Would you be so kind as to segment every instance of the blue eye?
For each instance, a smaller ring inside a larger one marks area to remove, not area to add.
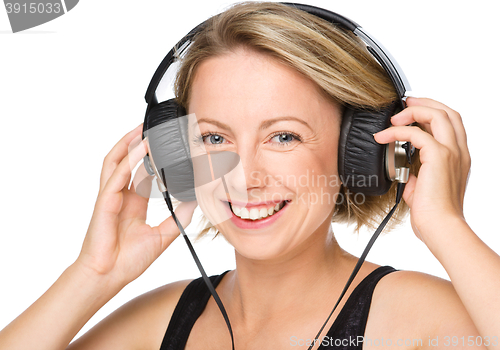
[[[276,138],[277,137],[279,142],[282,142],[287,143],[292,141],[293,140],[293,136],[290,134],[280,134],[275,136],[272,138]]]
[[[281,146],[285,146],[291,144],[294,140],[296,141],[300,141],[300,137],[296,134],[289,132],[281,132],[274,134],[271,138],[271,140],[275,140],[277,144]]]
[[[218,145],[223,143],[224,139],[221,135],[216,134],[212,133],[208,133],[201,136],[203,143],[210,145]],[[205,142],[208,140],[210,142]]]
[[[297,134],[290,132],[277,132],[271,136],[270,142],[275,144],[278,146],[287,146],[291,145],[295,141],[301,141],[301,137]],[[194,141],[199,144],[202,143],[206,145],[217,146],[227,143],[224,137],[220,135],[215,133],[210,132],[204,134],[200,136],[196,139]]]

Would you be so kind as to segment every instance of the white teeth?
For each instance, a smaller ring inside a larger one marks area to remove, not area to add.
[[[274,212],[274,208],[272,207],[268,209],[268,213],[269,217],[271,214],[272,216]]]
[[[243,208],[238,207],[233,205],[232,208],[233,211],[235,215],[240,216],[241,210]]]
[[[283,207],[285,203],[283,202],[277,204],[273,207],[266,209],[267,208],[256,209],[258,208],[253,208],[249,210],[245,207],[241,208],[234,205],[231,206],[234,214],[239,217],[243,219],[248,219],[255,220],[267,217],[272,215]]]
[[[259,210],[255,208],[252,208],[250,211],[250,218],[251,220],[255,220],[255,219],[259,218]]]
[[[264,218],[268,216],[268,212],[267,209],[263,208],[261,210],[260,208],[259,215],[259,216]]]
[[[242,208],[240,212],[240,215],[237,215],[241,218],[245,219],[249,219],[250,217],[249,212],[247,208]]]

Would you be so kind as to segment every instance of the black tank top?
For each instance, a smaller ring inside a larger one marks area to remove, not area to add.
[[[392,266],[381,266],[373,271],[358,284],[351,294],[326,335],[322,340],[319,350],[337,350],[341,349],[352,350],[362,350],[363,339],[373,292],[376,285],[381,278],[389,273],[396,271]],[[191,330],[194,324],[203,311],[211,295],[202,278],[201,277],[192,281],[184,290],[176,306],[164,337],[160,350],[180,350],[184,349]],[[219,275],[210,276],[214,289],[229,270]],[[290,340],[290,345],[298,345],[301,340],[292,338]]]

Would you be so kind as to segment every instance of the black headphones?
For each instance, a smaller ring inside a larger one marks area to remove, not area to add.
[[[388,107],[375,111],[357,109],[347,106],[343,116],[339,142],[338,167],[339,175],[343,183],[350,191],[370,195],[384,195],[389,189],[393,181],[398,182],[395,204],[375,232],[361,255],[332,311],[314,339],[317,339],[333,314],[360,268],[373,244],[394,213],[401,199],[409,174],[408,166],[415,150],[411,144],[396,141],[388,145],[377,144],[372,134],[390,127],[390,117],[406,107],[405,94],[410,88],[405,76],[396,62],[375,38],[369,36],[358,24],[333,12],[312,6],[292,3],[282,3],[314,15],[355,34],[366,44],[366,48],[384,69],[390,78],[396,90],[398,99]],[[234,339],[230,321],[223,305],[209,278],[203,268],[182,226],[175,215],[169,194],[181,201],[191,201],[195,200],[193,163],[201,162],[203,167],[208,168],[207,163],[219,156],[214,152],[208,157],[191,157],[187,134],[186,111],[172,98],[159,103],[157,90],[168,70],[189,46],[196,34],[204,28],[206,21],[193,29],[170,50],[157,69],[148,87],[145,98],[148,104],[143,127],[143,138],[148,137],[149,154],[144,157],[145,168],[150,175],[156,175],[159,188],[176,223],[186,242],[208,288],[222,313],[231,336],[232,348],[234,350]],[[220,156],[226,157],[223,162],[224,167],[210,167],[211,175],[205,182],[221,177],[225,187],[224,177],[239,161],[237,154],[233,159],[226,158],[231,152],[221,152]]]
[[[388,191],[393,181],[406,182],[410,174],[406,163],[411,160],[405,149],[410,144],[398,142],[387,145],[377,144],[372,134],[390,127],[390,118],[405,107],[405,93],[410,89],[408,81],[397,63],[383,46],[370,36],[356,23],[331,11],[308,5],[289,3],[282,3],[314,15],[355,34],[366,44],[367,49],[386,71],[397,92],[398,100],[386,108],[375,111],[361,110],[347,106],[343,116],[339,141],[338,172],[343,184],[352,192],[370,195],[383,195]],[[156,175],[161,192],[165,192],[168,185],[168,192],[180,201],[191,201],[196,199],[194,189],[194,175],[187,137],[183,136],[186,132],[186,125],[179,117],[185,116],[186,112],[173,98],[158,103],[157,88],[169,68],[188,47],[197,33],[203,29],[206,22],[203,22],[193,29],[170,50],[155,72],[148,87],[145,97],[148,104],[143,127],[143,139],[147,133],[150,149],[150,153],[144,159],[146,169],[150,175]],[[168,128],[157,128],[158,133],[151,129],[164,123],[169,123]]]

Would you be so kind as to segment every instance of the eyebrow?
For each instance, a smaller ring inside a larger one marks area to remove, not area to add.
[[[269,127],[273,124],[280,121],[286,121],[290,120],[292,121],[296,121],[306,126],[312,131],[312,129],[307,122],[303,120],[296,117],[290,116],[282,116],[284,117],[279,117],[267,120],[261,123],[260,128],[258,129],[263,130]],[[217,120],[204,118],[202,118],[198,120],[198,124],[204,123],[209,123],[217,126],[223,129],[227,130],[231,130],[231,129],[228,125],[221,122]]]

